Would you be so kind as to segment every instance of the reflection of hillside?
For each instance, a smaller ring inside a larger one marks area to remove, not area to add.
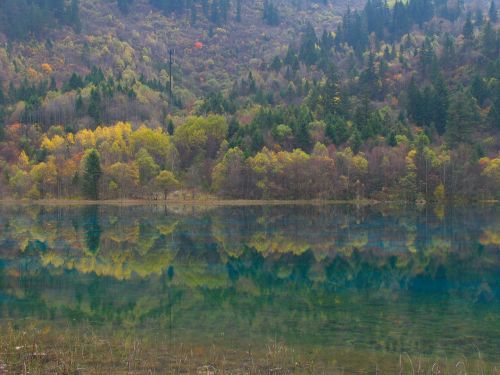
[[[483,232],[481,225],[464,226],[453,230],[431,213],[426,213],[425,220],[420,214],[400,215],[398,211],[387,212],[370,208],[354,209],[350,207],[278,207],[214,208],[207,212],[198,209],[193,215],[179,216],[161,208],[141,207],[91,207],[65,209],[54,207],[23,208],[3,206],[2,241],[3,256],[15,257],[19,254],[34,255],[40,259],[40,266],[58,268],[128,280],[134,275],[142,277],[163,272],[171,265],[184,265],[186,270],[204,269],[207,264],[223,264],[232,259],[241,257],[250,247],[266,258],[274,254],[298,256],[311,252],[315,256],[316,270],[336,267],[337,263],[365,263],[380,269],[386,261],[414,275],[429,271],[436,264],[444,264],[457,256],[463,261],[474,249],[468,248],[462,253],[463,243],[475,240],[485,246],[499,246],[490,222]],[[472,254],[470,258],[477,263],[482,261]]]
[[[477,344],[484,353],[496,353],[500,337],[490,334],[500,329],[496,312],[500,303],[500,248],[496,238],[499,216],[496,208],[485,208],[476,214],[470,209],[447,211],[439,217],[431,210],[422,212],[389,210],[385,208],[319,207],[225,207],[180,214],[161,208],[136,206],[130,207],[43,208],[0,206],[0,315],[4,318],[34,317],[72,322],[87,321],[98,324],[177,333],[183,340],[195,342],[205,335],[224,333],[223,339],[230,343],[240,340],[242,333],[247,340],[258,343],[276,334],[292,345],[370,349],[399,353],[405,351],[430,353],[450,346],[459,337],[485,337],[465,346],[473,354]],[[464,348],[464,343],[456,343],[456,348]]]
[[[500,246],[500,225],[496,224],[497,225],[488,226],[484,231],[480,239],[480,243],[485,246],[491,245]]]

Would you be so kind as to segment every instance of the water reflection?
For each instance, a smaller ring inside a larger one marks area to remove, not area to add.
[[[499,362],[500,333],[500,208],[496,206],[447,208],[410,208],[334,206],[273,206],[209,208],[146,206],[119,207],[115,206],[56,207],[7,205],[0,207],[0,313],[3,318],[33,317],[43,320],[56,319],[76,323],[84,321],[126,329],[163,331],[184,342],[209,344],[215,340],[229,346],[248,347],[275,336],[295,347],[328,352],[333,348],[400,353],[454,354],[473,353],[478,349],[491,361]]]

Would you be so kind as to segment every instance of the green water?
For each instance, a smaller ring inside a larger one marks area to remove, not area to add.
[[[315,206],[193,207],[187,206],[38,206],[2,205],[0,209],[0,320],[20,327],[28,320],[78,329],[85,326],[104,337],[111,334],[158,338],[169,344],[195,347],[216,347],[224,350],[264,352],[269,343],[281,343],[302,357],[347,369],[346,373],[367,372],[392,362],[397,365],[401,353],[429,358],[481,358],[493,374],[500,366],[500,206],[438,207],[358,207],[349,205]]]

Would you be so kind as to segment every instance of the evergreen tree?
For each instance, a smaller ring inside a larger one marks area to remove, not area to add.
[[[422,123],[422,117],[423,103],[422,95],[419,89],[416,84],[415,77],[412,77],[407,93],[408,100],[407,109],[409,117],[418,124],[421,125]]]
[[[208,18],[209,16],[209,5],[208,0],[201,0],[203,14]]]
[[[89,149],[86,153],[83,159],[82,192],[85,198],[93,200],[99,200],[99,181],[101,177],[102,173],[100,162],[100,156],[97,150],[93,149]]]
[[[484,26],[481,35],[481,46],[483,54],[492,59],[498,58],[498,53],[500,50],[500,48],[495,31],[493,29],[490,20]]]
[[[355,126],[349,139],[350,146],[353,152],[356,154],[358,153],[362,144],[362,140],[361,135],[357,128]]]
[[[339,109],[340,105],[341,98],[340,96],[339,79],[338,75],[334,66],[332,65],[329,69],[328,75],[325,83],[321,90],[321,103],[325,116],[332,115],[332,116],[336,115]]]
[[[101,123],[103,110],[101,96],[98,89],[93,88],[91,92],[90,97],[88,109],[88,113],[90,117],[94,120],[94,122],[96,125]]]
[[[80,89],[84,87],[84,83],[82,78],[76,73],[72,73],[72,74],[68,82],[64,86],[63,92],[64,91],[68,91]]]
[[[232,117],[229,123],[228,134],[228,139],[232,139],[234,135],[236,135],[238,132],[240,128],[240,125],[236,117]]]
[[[270,66],[271,69],[277,72],[279,72],[282,66],[282,62],[279,56],[275,56]]]
[[[129,7],[131,0],[118,0],[117,4],[120,11],[122,13],[126,15],[129,13]]]
[[[81,23],[79,15],[79,0],[71,0],[71,4],[70,8],[69,17],[70,22],[76,32],[79,33],[81,30]]]
[[[473,27],[470,12],[467,16],[466,21],[463,28],[463,34],[465,39],[468,40],[472,40],[473,38]]]
[[[217,0],[212,0],[211,10],[210,19],[212,23],[217,24],[220,22],[219,13],[219,1]]]
[[[311,138],[308,126],[308,123],[301,121],[299,125],[298,130],[296,135],[298,147],[305,151],[309,150],[311,146]]]
[[[480,27],[483,25],[483,21],[484,21],[483,17],[483,13],[481,9],[481,8],[478,7],[476,10],[475,15],[475,26]]]
[[[277,8],[272,2],[268,0],[264,0],[263,17],[263,18],[269,26],[275,26],[279,25],[280,21],[280,18],[279,13]]]
[[[432,109],[432,119],[437,131],[440,135],[444,134],[446,127],[446,123],[448,115],[449,99],[449,94],[443,77],[440,73],[435,80],[433,93],[431,101]]]
[[[316,34],[312,24],[308,22],[305,28],[304,32],[302,36],[300,50],[299,55],[299,59],[305,64],[309,66],[313,65],[317,62],[318,56],[318,52],[316,48],[317,42],[318,42]]]
[[[171,118],[169,118],[167,124],[167,132],[171,137],[174,133],[174,129],[175,130],[174,124]]]
[[[1,80],[0,81],[0,107],[5,104],[6,100],[6,99],[3,89],[3,84]]]
[[[54,77],[51,77],[49,89],[51,91],[56,91],[57,89],[57,85],[56,81]]]
[[[84,105],[82,97],[80,91],[77,95],[75,103],[75,109],[77,116],[82,116],[84,112]]]
[[[236,22],[238,22],[238,23],[242,21],[241,15],[242,7],[241,0],[237,0],[236,9]]]
[[[195,26],[197,22],[197,11],[195,3],[193,3],[191,7],[191,26]]]
[[[488,88],[484,81],[479,75],[480,74],[476,74],[473,79],[472,83],[471,84],[471,93],[478,102],[479,105],[482,106],[489,95]]]
[[[0,140],[1,142],[4,138],[5,133],[4,126],[5,128],[4,117],[4,111],[2,106],[0,104]]]
[[[492,127],[498,129],[500,129],[500,83],[496,83],[495,87],[492,90],[492,102],[493,102],[488,114],[488,120]]]
[[[422,72],[425,76],[429,75],[434,64],[436,60],[436,57],[430,38],[426,37],[419,52],[419,59],[420,67]]]
[[[495,23],[496,23],[498,18],[497,15],[497,11],[496,7],[495,2],[496,1],[492,0],[490,6],[488,14],[489,14],[489,18],[490,22]]]
[[[228,18],[228,14],[230,6],[230,4],[229,0],[220,0],[220,12],[224,23],[227,23]]]
[[[451,66],[454,64],[456,55],[455,52],[454,40],[453,39],[450,35],[449,33],[445,33],[445,38],[443,42],[443,50],[440,62],[444,66]]]
[[[53,29],[68,24],[73,26],[77,32],[80,28],[80,21],[78,11],[78,0],[72,0],[71,5],[67,6],[65,0],[2,0],[0,3],[0,32],[5,33],[8,38],[24,40],[31,38],[37,38],[44,37],[49,28]]]
[[[471,137],[474,127],[479,121],[479,116],[476,101],[469,92],[462,89],[452,97],[448,114],[446,125],[446,131],[445,136],[447,144],[451,147],[463,142],[470,143],[472,139]]]

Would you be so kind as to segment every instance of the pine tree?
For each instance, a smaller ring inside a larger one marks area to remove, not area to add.
[[[229,0],[220,0],[220,12],[222,16],[222,19],[224,23],[227,23],[228,18],[228,14],[230,6],[230,4]]]
[[[338,75],[334,66],[332,65],[329,69],[328,75],[325,83],[321,91],[321,104],[323,108],[323,112],[327,115],[331,115],[333,116],[337,114],[341,99],[340,95],[339,84],[339,79]]]
[[[4,94],[2,81],[0,81],[0,105],[1,107],[4,103],[5,104],[6,99]]]
[[[279,72],[282,66],[282,62],[279,56],[275,56],[270,66],[270,69],[275,70],[273,71]]]
[[[89,116],[93,119],[96,125],[100,123],[101,123],[103,109],[102,106],[101,96],[98,90],[96,89],[92,89],[90,96],[88,111]]]
[[[455,51],[454,41],[452,37],[451,37],[449,33],[445,33],[445,38],[443,44],[443,50],[440,62],[444,66],[449,66],[453,65],[456,56]]]
[[[174,130],[175,130],[174,124],[171,118],[170,117],[167,123],[167,131],[170,136],[172,136],[174,134]]]
[[[197,22],[197,11],[195,3],[193,3],[191,7],[191,26],[195,26]]]
[[[241,14],[242,7],[241,0],[237,0],[236,9],[236,22],[238,22],[238,23],[242,21]]]
[[[417,86],[415,81],[415,77],[412,77],[407,93],[408,101],[407,109],[409,117],[418,124],[421,125],[422,123],[421,119],[422,117],[421,113],[422,111],[422,94]]]
[[[77,97],[75,103],[75,109],[77,116],[82,116],[84,112],[84,105],[82,97],[80,91],[77,95]]]
[[[210,17],[211,22],[215,24],[218,24],[220,20],[219,17],[219,2],[216,0],[212,0],[211,12]]]
[[[301,149],[307,152],[311,146],[311,138],[309,130],[308,125],[307,123],[302,121],[299,125],[296,136],[298,145]]]
[[[277,8],[273,3],[268,0],[264,0],[263,17],[263,18],[269,26],[275,26],[279,25],[280,21],[280,18],[279,13]]]
[[[82,191],[85,198],[93,200],[99,200],[99,181],[101,177],[102,173],[100,162],[100,156],[97,150],[91,149],[86,152],[83,161]]]
[[[317,61],[318,57],[318,53],[316,49],[317,42],[318,42],[316,34],[314,29],[311,23],[307,23],[306,27],[302,36],[300,49],[299,56],[300,60],[305,64],[309,66],[314,65]]]
[[[117,4],[120,11],[122,13],[126,15],[129,13],[129,0],[118,0],[118,2]]]
[[[57,89],[57,85],[56,81],[54,77],[51,77],[49,89],[51,91],[56,91]]]
[[[495,2],[496,1],[492,0],[490,6],[488,14],[489,14],[489,18],[490,22],[495,23],[496,23],[498,18],[497,15],[497,11],[496,7]]]
[[[446,126],[447,116],[448,116],[449,98],[448,90],[445,83],[443,76],[439,74],[435,81],[433,93],[431,101],[432,109],[432,118],[437,131],[440,135],[444,134]]]
[[[448,145],[452,147],[459,143],[466,142],[470,142],[474,126],[479,120],[479,116],[476,101],[469,92],[462,89],[453,96],[451,102],[447,117],[445,138]]]
[[[361,135],[357,128],[355,126],[349,139],[350,146],[353,152],[356,154],[358,153],[362,144],[362,140]]]
[[[209,16],[209,7],[208,0],[201,0],[203,14],[208,18]]]
[[[2,106],[0,106],[0,140],[1,142],[4,138],[4,133],[5,133],[4,129],[5,125],[4,120],[4,111]]]
[[[472,40],[473,38],[473,27],[470,12],[467,16],[466,21],[463,28],[463,34],[465,39],[468,40]]]
[[[475,15],[475,26],[480,27],[483,25],[483,20],[484,22],[483,15],[481,8],[478,7],[476,10]]]
[[[478,104],[482,106],[485,100],[487,99],[488,95],[488,90],[487,86],[484,81],[479,75],[480,74],[476,74],[473,79],[472,83],[471,84],[471,92],[478,102]]]
[[[79,0],[71,0],[71,4],[69,18],[70,22],[74,28],[75,32],[79,33],[81,30],[81,23],[79,15]]]
[[[492,59],[495,59],[495,57],[498,57],[498,52],[500,48],[498,44],[496,34],[492,27],[491,23],[489,20],[484,26],[481,35],[481,46],[483,54],[487,56]]]

